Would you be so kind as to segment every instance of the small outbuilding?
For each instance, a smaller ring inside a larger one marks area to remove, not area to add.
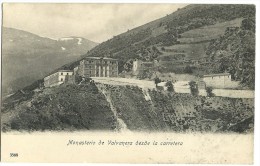
[[[51,87],[56,86],[62,84],[67,80],[68,80],[69,77],[73,75],[73,71],[67,70],[60,70],[44,78],[44,86],[47,87]]]
[[[205,75],[203,76],[203,80],[205,83],[207,87],[220,88],[220,89],[230,87],[230,85],[234,83],[231,79],[231,74],[227,73],[220,73],[218,74],[213,74]]]

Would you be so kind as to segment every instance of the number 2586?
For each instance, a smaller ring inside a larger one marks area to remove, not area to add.
[[[18,153],[10,153],[10,157],[18,157]]]

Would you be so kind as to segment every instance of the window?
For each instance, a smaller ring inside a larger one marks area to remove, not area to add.
[[[69,75],[69,73],[66,74]]]
[[[91,66],[88,67],[91,69]]]
[[[63,81],[63,78],[61,78],[61,81]]]
[[[60,74],[63,75],[63,73]]]

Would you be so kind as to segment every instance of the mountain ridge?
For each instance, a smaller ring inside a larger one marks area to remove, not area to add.
[[[62,65],[62,64],[77,60],[81,54],[86,52],[98,44],[82,37],[77,37],[81,39],[80,45],[78,39],[74,39],[70,41],[60,41],[51,39],[46,37],[42,37],[38,35],[26,31],[13,28],[2,27],[2,48],[3,82],[2,86],[4,95],[5,94],[11,93],[28,85],[32,83],[36,80],[41,78],[48,73]]]

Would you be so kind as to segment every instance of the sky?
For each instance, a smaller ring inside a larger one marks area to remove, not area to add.
[[[188,4],[64,4],[52,4],[26,3],[28,4],[20,3],[5,3],[3,6],[3,26],[23,30],[45,37],[56,39],[63,37],[75,36],[87,38],[88,39],[100,43],[109,39],[114,36],[136,27],[165,16]]]

